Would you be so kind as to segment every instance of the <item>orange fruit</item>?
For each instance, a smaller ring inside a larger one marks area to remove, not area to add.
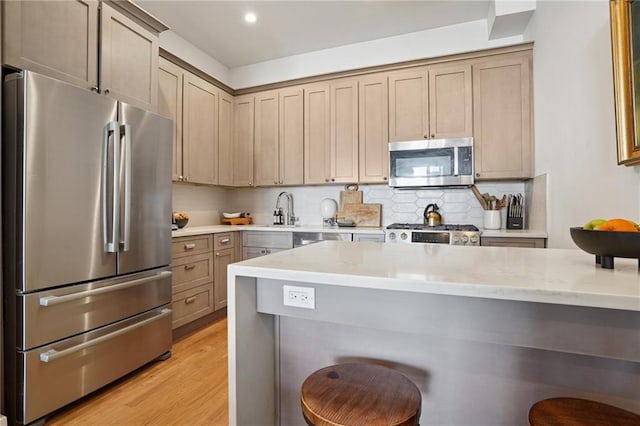
[[[634,223],[624,219],[617,218],[608,220],[597,226],[593,229],[599,230],[608,231],[637,232],[639,232]]]

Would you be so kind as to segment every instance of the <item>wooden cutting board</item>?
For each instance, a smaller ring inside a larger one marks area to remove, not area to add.
[[[352,204],[345,204],[343,208],[339,211],[337,213],[336,217],[339,219],[350,220],[354,222],[355,226],[374,226],[378,227],[381,226],[381,212],[382,204],[372,204],[354,203]]]
[[[358,191],[358,185],[354,184],[345,185],[345,190],[341,191],[340,194],[339,206],[339,210],[343,209],[345,205],[350,204],[362,204],[363,200],[363,193],[360,191]]]

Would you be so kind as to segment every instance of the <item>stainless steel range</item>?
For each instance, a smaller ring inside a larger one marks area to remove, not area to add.
[[[431,243],[457,245],[480,246],[480,231],[475,225],[451,225],[429,226],[421,224],[411,224],[395,223],[387,226],[385,230],[386,242],[393,243]]]

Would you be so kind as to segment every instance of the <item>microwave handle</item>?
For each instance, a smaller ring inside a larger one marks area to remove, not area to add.
[[[459,174],[459,149],[456,145],[456,147],[454,147],[454,159],[453,164],[454,162],[454,169],[453,174],[454,176],[458,176]]]

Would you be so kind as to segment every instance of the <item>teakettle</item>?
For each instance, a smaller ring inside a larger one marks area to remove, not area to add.
[[[428,226],[439,226],[442,222],[442,218],[440,213],[438,213],[438,208],[437,204],[430,204],[425,207],[424,213],[424,224]]]

